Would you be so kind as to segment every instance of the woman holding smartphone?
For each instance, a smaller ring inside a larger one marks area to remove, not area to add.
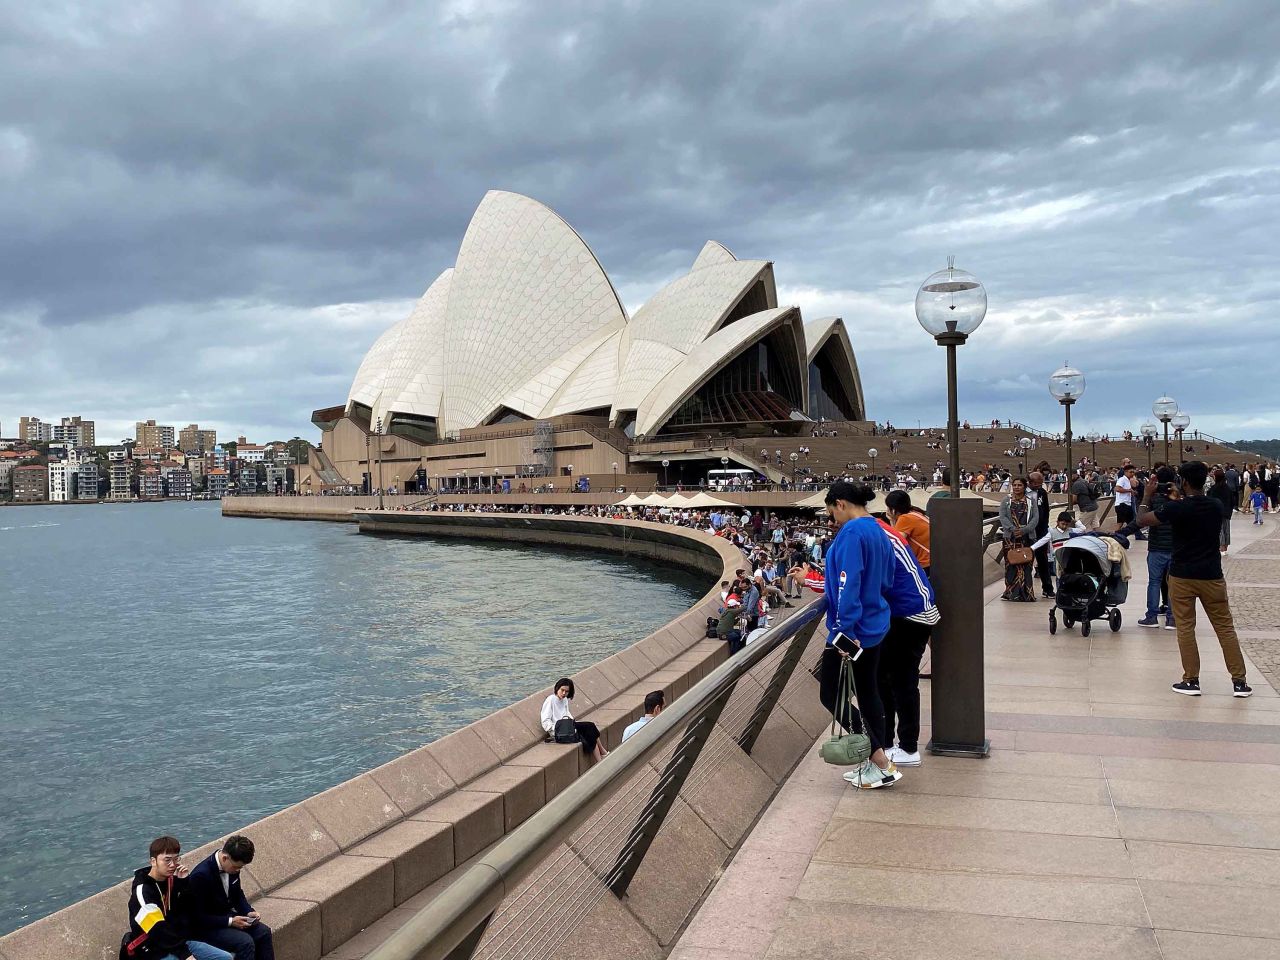
[[[847,731],[863,729],[871,742],[871,758],[843,778],[861,789],[873,789],[893,784],[903,776],[885,754],[885,717],[877,680],[882,643],[890,627],[890,609],[887,598],[894,581],[896,563],[891,545],[876,519],[865,508],[876,497],[872,486],[837,480],[827,491],[825,502],[829,516],[839,528],[827,554],[825,577],[828,637],[821,664],[820,699]],[[852,660],[857,708],[850,704],[837,705],[841,665],[845,657]]]

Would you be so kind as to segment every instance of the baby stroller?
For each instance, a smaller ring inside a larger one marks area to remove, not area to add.
[[[1105,619],[1113,632],[1119,632],[1123,615],[1118,607],[1127,600],[1128,582],[1121,579],[1120,565],[1109,561],[1106,542],[1097,536],[1080,536],[1068,540],[1056,552],[1055,562],[1058,567],[1058,584],[1055,605],[1049,612],[1049,633],[1057,633],[1057,613],[1061,611],[1064,625],[1069,628],[1078,622],[1083,636],[1090,636],[1092,620]]]

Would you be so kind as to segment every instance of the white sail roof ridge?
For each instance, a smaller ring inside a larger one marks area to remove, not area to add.
[[[573,228],[551,209],[525,196],[492,190],[481,201],[463,239],[451,284],[445,335],[446,370],[441,429],[448,431],[476,425],[574,346],[627,318],[619,297],[597,259]],[[541,383],[546,401],[555,391],[557,384]]]
[[[349,413],[354,402],[373,408],[379,399],[389,363],[401,333],[409,318],[405,318],[386,329],[374,342],[367,352],[360,365],[353,380],[347,399],[346,409]]]
[[[821,350],[833,336],[839,340],[847,363],[847,371],[850,377],[851,399],[856,406],[860,416],[865,417],[865,400],[855,353],[853,349],[847,326],[842,317],[826,317],[806,322],[804,328],[807,363],[812,364]]]
[[[589,355],[577,366],[543,410],[542,417],[550,417],[611,407],[616,391],[619,373],[621,343],[625,328],[620,328],[612,333],[595,347]]]
[[[637,409],[640,402],[680,359],[707,339],[765,272],[773,269],[768,261],[735,261],[705,267],[677,278],[658,291],[631,317],[623,344],[624,354],[613,413],[615,419],[621,411]]]
[[[690,272],[709,266],[736,261],[736,256],[725,246],[716,240],[708,240],[704,245],[695,260]]]
[[[620,335],[625,324],[620,320],[579,341],[540,370],[529,380],[511,392],[503,401],[503,406],[535,418],[545,416],[544,411],[578,369],[606,342]]]
[[[658,382],[637,407],[636,434],[647,434],[656,429],[704,382],[745,348],[777,327],[789,323],[793,325],[798,355],[804,355],[803,329],[798,307],[792,306],[769,309],[746,317],[718,331],[692,350],[683,361]]]
[[[418,301],[405,324],[390,360],[379,403],[374,409],[374,416],[386,419],[395,413],[434,417],[438,417],[444,384],[444,360],[443,345],[448,295],[453,271],[452,266],[441,273]]]

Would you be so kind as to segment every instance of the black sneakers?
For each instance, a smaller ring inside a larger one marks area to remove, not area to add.
[[[1233,680],[1233,696],[1237,698],[1245,698],[1250,697],[1253,691],[1244,679]]]
[[[1185,680],[1172,684],[1171,689],[1175,692],[1191,696],[1201,696],[1200,684],[1198,678]]]

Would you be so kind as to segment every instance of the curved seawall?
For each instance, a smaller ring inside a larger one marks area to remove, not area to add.
[[[407,903],[524,820],[576,778],[589,762],[576,747],[543,743],[537,716],[544,690],[375,769],[239,830],[254,839],[259,855],[244,872],[246,891],[276,931],[278,952],[283,959],[321,957],[397,907]],[[577,716],[597,722],[610,746],[617,746],[623,727],[638,716],[645,691],[662,688],[673,700],[724,659],[724,645],[704,639],[705,618],[719,605],[718,583],[743,563],[739,550],[696,531],[639,522],[518,515],[424,514],[389,511],[360,518],[369,533],[464,537],[552,544],[647,557],[707,573],[710,590],[692,609],[632,646],[575,675]],[[0,958],[114,958],[126,923],[127,884],[117,885],[0,939]],[[797,706],[796,721],[808,735],[820,728],[824,717]],[[184,857],[192,864],[215,848],[212,842]]]

